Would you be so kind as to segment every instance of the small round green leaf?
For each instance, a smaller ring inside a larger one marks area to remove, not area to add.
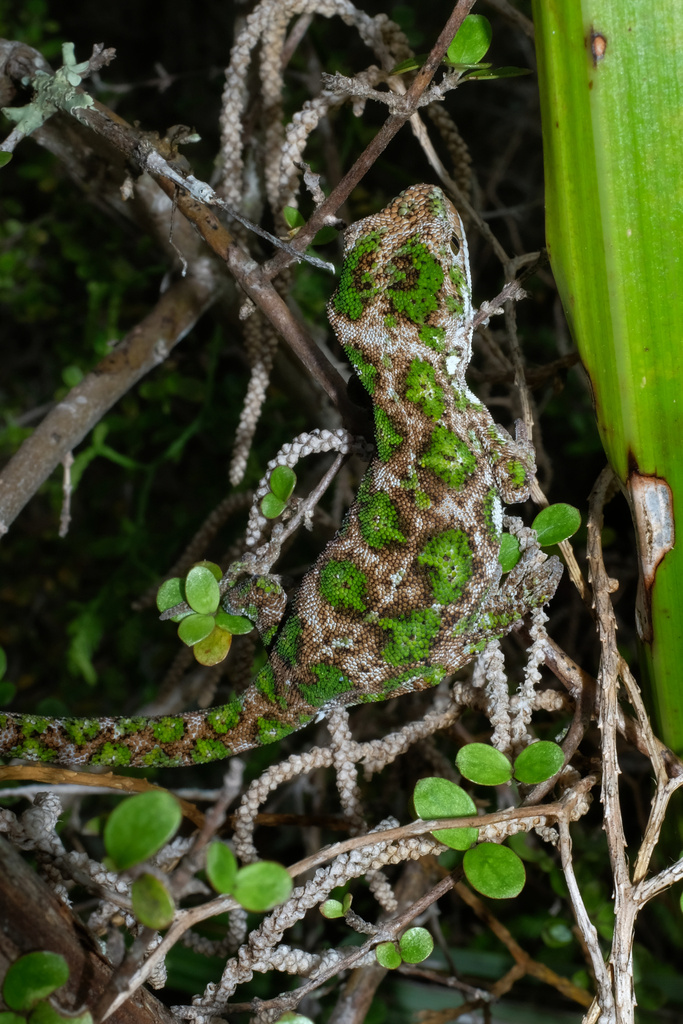
[[[315,235],[311,243],[314,246],[316,246],[328,244],[336,238],[339,233],[337,229],[330,225],[325,225]]]
[[[92,1016],[89,1011],[77,1016],[73,1016],[70,1014],[60,1014],[48,1001],[40,1001],[30,1014],[28,1018],[28,1024],[93,1024]]]
[[[178,577],[174,577],[163,582],[157,591],[156,602],[158,610],[162,612],[179,604],[185,601],[185,596],[183,586],[183,580]]]
[[[592,917],[595,926],[600,937],[609,942],[612,942],[615,925],[614,905],[610,902],[605,902]]]
[[[209,570],[214,576],[219,584],[223,575],[222,569],[217,563],[207,560],[203,560],[195,564],[198,567],[203,567]]]
[[[404,962],[412,964],[420,963],[430,956],[434,947],[434,943],[431,934],[425,929],[421,927],[415,927],[406,931],[401,938],[399,942],[399,949]]]
[[[524,861],[536,864],[543,871],[549,872],[555,869],[555,865],[553,860],[548,854],[544,846],[532,843],[528,833],[524,832],[520,832],[506,837],[506,844]],[[564,897],[568,894],[563,893]]]
[[[582,988],[588,991],[592,990],[594,982],[586,969],[579,969],[571,974],[570,979],[577,987]]]
[[[220,600],[220,591],[217,579],[210,569],[202,565],[195,565],[187,574],[185,581],[185,593],[187,602],[194,611],[201,615],[209,615],[215,613],[218,608]]]
[[[446,56],[449,63],[477,64],[488,51],[492,38],[492,28],[487,18],[481,15],[467,15],[458,31],[448,48]]]
[[[514,763],[514,775],[517,780],[526,785],[534,785],[552,777],[561,769],[564,763],[564,754],[561,747],[557,744],[549,741],[540,741],[531,744],[520,752]]]
[[[6,166],[11,160],[13,155],[11,152],[7,152],[3,151],[4,152],[0,152],[0,168]]]
[[[179,803],[170,793],[161,790],[145,792],[123,800],[109,816],[104,831],[104,840],[106,851],[118,870],[124,870],[151,857],[171,839],[179,827],[182,817]]]
[[[69,975],[67,960],[60,954],[48,951],[36,951],[21,956],[8,967],[2,986],[2,996],[7,1006],[13,1011],[26,1011],[32,1009],[40,1000],[44,999],[67,982]]]
[[[425,64],[428,54],[418,54],[396,65],[390,70],[390,75],[402,74],[412,70],[416,70]]]
[[[231,893],[234,887],[238,870],[237,861],[231,849],[220,841],[214,841],[208,846],[206,861],[206,869],[209,880],[214,888],[221,893]]]
[[[264,516],[268,519],[272,519],[276,518],[281,514],[285,507],[286,503],[270,492],[264,496],[261,502],[261,510]]]
[[[65,385],[70,388],[76,387],[82,380],[84,376],[83,372],[79,366],[75,365],[66,365],[61,372],[62,379]]]
[[[0,680],[4,676],[7,666],[7,658],[4,649],[0,646]]]
[[[525,885],[525,869],[522,861],[511,849],[494,843],[484,842],[466,852],[463,859],[464,872],[471,885],[481,894],[495,899],[510,898],[517,896]]]
[[[233,635],[240,635],[249,633],[255,628],[253,622],[247,617],[230,614],[220,609],[216,614],[215,619],[216,624],[229,632]]]
[[[230,649],[232,641],[232,634],[216,625],[209,635],[192,646],[193,655],[198,663],[208,667],[218,664],[224,660]]]
[[[539,544],[544,547],[557,544],[571,536],[578,530],[581,524],[581,516],[578,509],[570,505],[562,503],[558,503],[549,506],[539,512],[532,524],[532,528],[536,531]]]
[[[199,614],[193,613],[183,619],[179,624],[177,633],[180,640],[188,646],[192,646],[209,636],[214,629],[215,625],[215,620],[214,616],[207,614]]]
[[[503,784],[510,780],[512,776],[512,767],[509,761],[502,752],[487,744],[481,743],[469,743],[460,749],[456,758],[456,764],[461,774],[470,781],[483,785],[492,786]]]
[[[152,874],[143,874],[132,883],[131,890],[131,899],[133,912],[140,923],[156,930],[167,928],[173,920],[175,909],[173,899],[162,881]]]
[[[298,228],[304,225],[305,221],[303,216],[297,208],[290,206],[284,206],[283,211],[283,215],[288,228],[293,229]]]
[[[377,960],[382,967],[390,970],[394,970],[400,966],[402,959],[394,943],[389,941],[378,944],[375,950]]]
[[[275,1024],[313,1024],[313,1021],[309,1018],[293,1011],[288,1011],[279,1018]]]
[[[247,910],[258,912],[265,912],[282,903],[289,897],[293,885],[291,877],[283,866],[275,862],[267,861],[260,861],[241,868],[238,872],[233,893],[235,899]]]
[[[269,482],[270,489],[273,494],[282,501],[286,502],[291,495],[296,484],[296,475],[290,467],[283,465],[279,465],[274,468],[271,474]]]
[[[506,533],[502,535],[498,559],[504,573],[509,572],[517,563],[521,556],[518,538],[511,534]]]
[[[342,903],[334,899],[328,899],[321,904],[320,911],[325,918],[330,919],[336,919],[344,916],[344,909]]]
[[[470,796],[460,787],[449,780],[437,777],[431,777],[418,781],[413,796],[416,813],[423,820],[458,817],[476,815],[476,807]],[[434,831],[433,835],[441,842],[454,849],[467,850],[477,839],[478,829],[474,827],[452,828]]]
[[[7,1011],[6,1012],[0,1011],[0,1024],[26,1024],[26,1017]],[[2,166],[1,162],[0,166]]]
[[[573,942],[574,936],[569,924],[564,921],[557,919],[551,919],[544,927],[541,933],[541,937],[545,945],[551,948],[560,948],[568,945]]]

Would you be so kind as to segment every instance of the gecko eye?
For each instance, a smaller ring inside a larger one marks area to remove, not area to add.
[[[451,247],[453,254],[457,256],[460,251],[460,241],[456,234],[452,234],[450,242]]]

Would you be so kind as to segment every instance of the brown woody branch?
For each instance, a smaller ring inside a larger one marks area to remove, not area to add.
[[[216,296],[210,274],[205,274],[203,278],[198,275],[177,281],[162,296],[154,309],[60,402],[52,409],[35,430],[22,444],[0,475],[0,533],[4,533],[22,509],[69,451],[77,445],[115,403],[148,372],[158,366],[191,329]]]
[[[0,838],[0,976],[4,977],[8,966],[23,954],[37,950],[48,950],[64,955],[69,967],[69,981],[53,997],[67,1013],[80,1009],[87,1003],[91,1005],[110,982],[114,972],[112,967],[102,953],[95,937],[39,876],[33,868],[4,838]],[[112,1015],[113,1024],[174,1024],[174,1019],[169,1010],[147,990],[141,990]]]

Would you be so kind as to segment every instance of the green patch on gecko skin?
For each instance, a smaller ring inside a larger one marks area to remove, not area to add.
[[[482,653],[495,637],[487,637],[475,643],[466,644],[463,649],[463,652],[466,656],[478,654]]]
[[[91,740],[95,739],[101,731],[101,724],[95,719],[65,719],[63,725],[65,732],[76,746],[84,746]]]
[[[48,763],[54,760],[57,756],[57,751],[44,745],[40,739],[34,738],[25,741],[6,753],[13,757],[24,758],[28,760]]]
[[[213,739],[200,738],[196,742],[195,746],[191,754],[192,761],[197,764],[203,764],[222,759],[230,756],[231,752],[230,748],[220,741]]]
[[[434,188],[430,194],[427,203],[427,208],[431,216],[438,219],[448,220],[448,213],[445,200],[444,195],[440,188]]]
[[[141,759],[141,763],[146,767],[179,767],[182,763],[182,758],[178,756],[174,757],[167,755],[164,751],[159,748],[154,748],[145,754]]]
[[[465,411],[470,408],[478,412],[483,410],[484,406],[477,402],[473,402],[466,392],[454,390],[453,395],[455,408],[459,411]]]
[[[278,627],[278,623],[274,623],[273,625],[263,631],[261,635],[261,640],[265,646],[269,645],[276,633]]]
[[[452,636],[462,636],[477,629],[481,613],[477,610],[468,615],[461,617],[456,624],[452,631]]]
[[[285,622],[276,643],[275,648],[276,652],[287,665],[293,666],[298,662],[299,643],[303,627],[300,618],[295,615],[291,615]]]
[[[400,486],[408,490],[414,491],[414,500],[417,508],[421,510],[426,510],[430,508],[432,504],[430,496],[425,492],[419,489],[419,476],[413,467],[408,478],[401,481]]]
[[[259,740],[262,745],[266,745],[278,741],[289,734],[294,731],[295,727],[291,724],[282,722],[276,719],[267,719],[263,717],[259,717],[257,721]]]
[[[467,434],[470,445],[470,450],[476,453],[480,453],[483,449],[482,443],[475,431],[473,429],[469,429]]]
[[[510,625],[522,618],[522,612],[511,609],[510,611],[497,613],[489,612],[485,612],[480,615],[477,621],[477,628],[483,632],[502,630],[503,632],[499,635],[504,635],[504,633]]]
[[[446,295],[444,302],[447,311],[453,315],[461,315],[464,311],[464,303],[459,293],[458,295]],[[449,269],[449,276],[452,278]]]
[[[387,294],[396,313],[419,325],[424,325],[429,314],[438,312],[440,305],[438,294],[443,284],[444,272],[440,263],[420,240],[417,234],[404,244],[394,255],[392,265],[387,268],[392,274],[392,282],[387,289]]]
[[[334,665],[321,663],[310,666],[310,670],[316,677],[318,682],[311,684],[298,684],[302,694],[309,705],[313,707],[321,707],[339,695],[353,691],[354,687],[350,680]]]
[[[477,467],[477,457],[458,436],[443,426],[437,425],[432,433],[430,446],[420,460],[420,464],[423,468],[430,469],[450,487],[457,490],[462,487],[468,477],[474,473]]]
[[[151,721],[153,737],[160,743],[170,743],[175,742],[182,738],[185,730],[184,720],[180,717],[165,716],[157,721]]]
[[[261,590],[266,594],[280,593],[282,590],[282,586],[274,580],[264,575],[256,577],[255,582],[256,588]]]
[[[489,536],[494,542],[499,544],[501,539],[502,509],[497,489],[492,486],[487,492],[483,504],[483,514]]]
[[[353,367],[361,383],[368,393],[372,396],[375,390],[375,379],[377,375],[377,368],[364,358],[362,352],[358,349],[350,345],[344,345],[343,349],[349,361]]]
[[[489,457],[490,461],[495,463],[500,459],[505,442],[503,437],[495,424],[491,423],[486,430],[489,438],[492,443],[489,448]]]
[[[393,667],[427,659],[434,641],[439,631],[441,623],[441,616],[431,608],[416,610],[405,616],[395,619],[378,619],[381,628],[393,631],[393,640],[386,645],[382,653],[384,660]]]
[[[221,735],[229,732],[237,726],[240,720],[242,710],[240,701],[237,698],[227,704],[215,708],[207,712],[206,719],[208,725],[216,734]]]
[[[468,289],[466,278],[459,266],[455,264],[450,264],[448,271],[450,280],[456,288],[459,296],[467,293]],[[460,313],[463,310],[459,310]]]
[[[142,717],[133,717],[131,718],[122,718],[117,721],[117,728],[120,735],[131,735],[143,731],[148,725],[148,720]]]
[[[376,404],[374,408],[375,430],[375,440],[378,456],[381,461],[387,462],[392,457],[394,450],[402,444],[403,438],[395,429],[388,414]]]
[[[41,735],[46,729],[49,723],[46,718],[35,716],[26,715],[22,717],[21,728],[22,732],[27,738],[35,734]]]
[[[515,489],[520,489],[524,487],[527,482],[527,469],[521,461],[517,460],[509,460],[505,466],[509,480],[512,485]]]
[[[472,579],[473,570],[472,566],[473,556],[468,537],[465,531],[450,529],[432,538],[417,557],[417,561],[428,569],[432,581],[434,601],[442,605],[453,605],[460,599],[468,582]]]
[[[438,685],[446,674],[446,670],[440,665],[430,665],[409,669],[383,682],[378,692],[365,695],[360,699],[358,703],[380,702],[390,697],[395,691],[404,687],[411,683],[417,684],[411,689],[421,689]]]
[[[254,683],[255,688],[270,701],[278,704],[284,709],[287,705],[286,699],[283,695],[278,695],[275,688],[276,684],[275,674],[271,666],[268,662],[259,672],[255,678]]]
[[[365,307],[373,298],[377,291],[374,275],[371,270],[359,271],[359,264],[368,262],[368,257],[379,249],[382,240],[379,232],[374,231],[360,238],[347,255],[342,266],[338,288],[331,301],[336,311],[354,321],[361,317]]]
[[[361,534],[368,546],[375,549],[383,548],[393,541],[405,543],[406,539],[402,532],[398,529],[399,519],[399,514],[390,497],[385,492],[376,492],[360,505],[358,516]]]
[[[437,352],[441,353],[445,351],[445,329],[440,327],[436,327],[425,325],[418,330],[418,338],[427,346]]]
[[[367,581],[366,577],[351,561],[330,559],[322,569],[320,575],[320,590],[322,595],[332,607],[361,612],[366,611],[366,599]]]
[[[406,379],[406,388],[405,397],[409,400],[420,406],[425,415],[436,422],[441,418],[445,408],[445,399],[443,389],[437,385],[434,368],[430,363],[415,359],[411,363]]]
[[[384,324],[387,329],[391,330],[397,326],[397,318],[393,315],[387,315],[384,319]]]
[[[132,754],[129,748],[121,744],[108,742],[103,745],[100,751],[93,756],[91,763],[114,767],[124,767],[130,764]]]

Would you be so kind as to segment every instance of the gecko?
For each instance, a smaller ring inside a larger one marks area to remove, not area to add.
[[[509,573],[503,574],[499,561],[504,505],[526,501],[536,471],[534,450],[519,420],[514,440],[470,390],[464,378],[472,355],[473,313],[467,244],[460,216],[440,187],[424,184],[408,187],[383,210],[348,227],[344,237],[344,255],[338,286],[328,305],[328,318],[349,361],[370,399],[374,416],[375,452],[341,527],[303,579],[291,603],[275,576],[244,578],[222,600],[227,612],[252,616],[267,646],[268,660],[244,693],[220,707],[161,717],[51,719],[33,714],[0,713],[0,754],[48,763],[170,767],[208,763],[278,740],[337,707],[384,700],[433,686],[477,657],[491,641],[505,636],[530,610],[551,600],[563,571],[559,558],[528,550]]]

